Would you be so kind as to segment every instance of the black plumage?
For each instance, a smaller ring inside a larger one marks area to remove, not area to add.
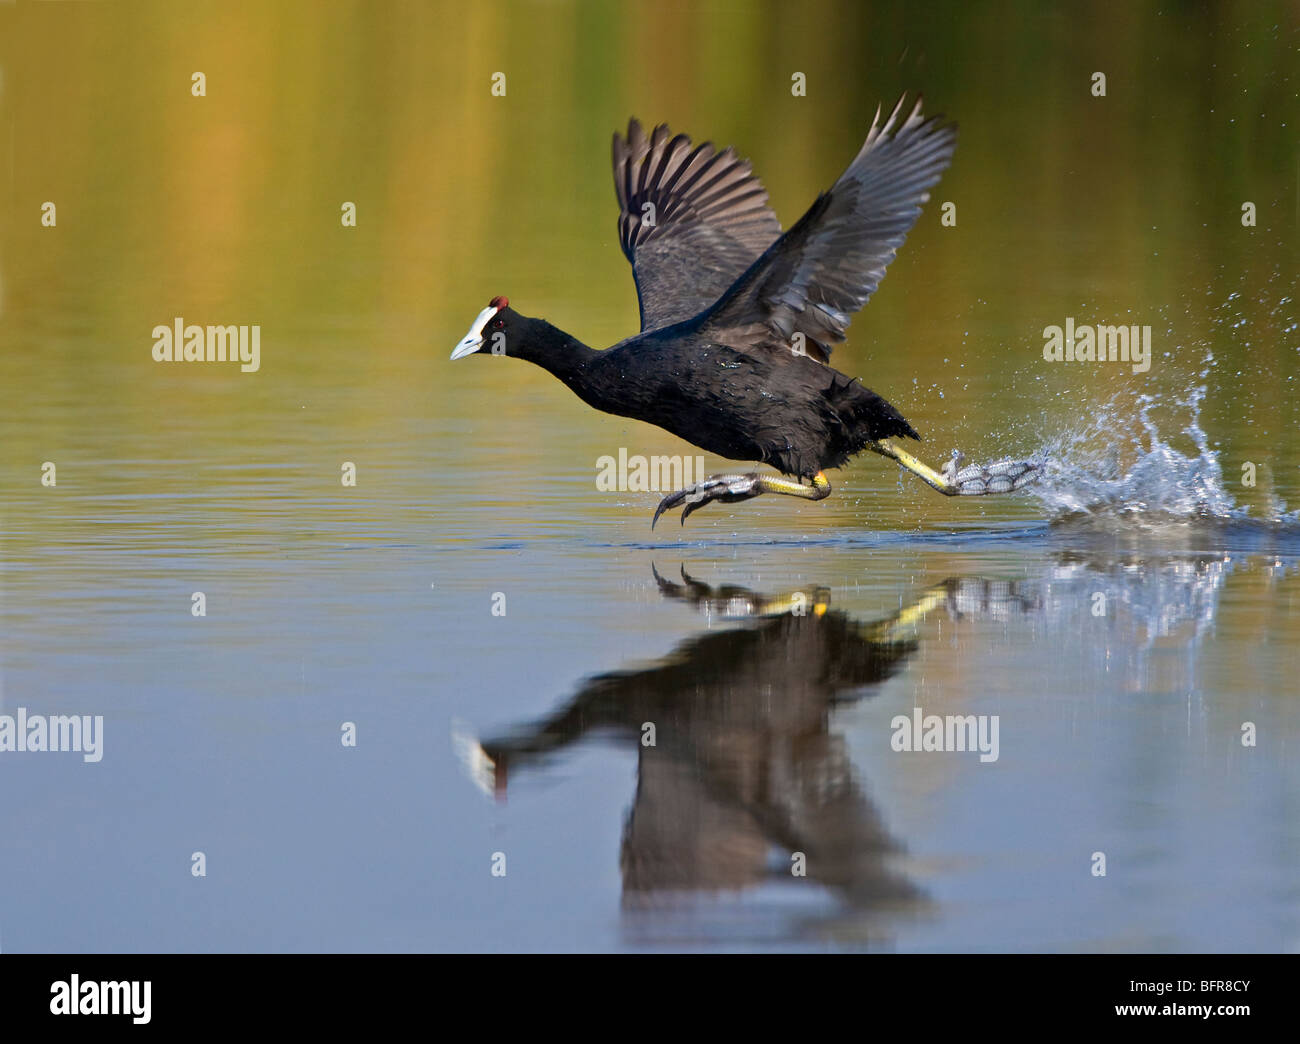
[[[692,321],[637,336],[604,351],[592,350],[543,320],[524,317],[506,306],[492,321],[488,332],[503,331],[508,355],[531,361],[549,370],[595,409],[657,425],[709,452],[728,459],[765,462],[787,475],[810,478],[822,469],[838,467],[873,440],[895,435],[919,436],[892,405],[857,381],[807,357],[741,350],[699,336]]]
[[[902,99],[885,122],[878,115],[858,155],[835,183],[785,234],[768,206],[766,192],[746,161],[658,126],[648,137],[634,119],[625,138],[614,135],[613,155],[620,244],[633,267],[641,313],[641,332],[603,351],[595,351],[543,320],[525,317],[495,297],[453,355],[456,359],[492,342],[492,352],[527,359],[549,370],[595,409],[656,424],[695,445],[727,459],[764,462],[791,476],[810,480],[880,440],[895,436],[920,438],[898,410],[874,392],[827,365],[833,346],[845,338],[850,318],[868,301],[954,152],[955,126],[938,118],[923,119],[919,100],[906,116]],[[733,487],[725,500],[756,495]]]

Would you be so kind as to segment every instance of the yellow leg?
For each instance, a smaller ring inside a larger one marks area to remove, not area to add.
[[[782,494],[815,501],[828,497],[832,491],[832,486],[820,470],[813,478],[811,485],[806,485],[796,480],[787,479],[779,476],[761,475],[758,479],[758,486],[762,492]]]
[[[961,457],[956,457],[945,465],[942,473],[936,471],[890,441],[883,439],[868,443],[868,449],[894,460],[939,492],[948,496],[999,493],[1017,490],[1037,479],[1042,471],[1042,462],[1004,460],[985,466],[978,465],[963,467]]]
[[[811,479],[811,485],[778,476],[755,473],[712,476],[692,486],[664,497],[655,512],[652,521],[652,529],[663,512],[683,505],[681,523],[695,510],[712,501],[731,503],[749,499],[767,493],[773,493],[817,501],[830,495],[833,487],[820,471]]]
[[[868,448],[884,456],[891,458],[910,471],[936,490],[946,495],[957,495],[958,490],[943,476],[904,450],[887,440],[878,440],[869,444]]]

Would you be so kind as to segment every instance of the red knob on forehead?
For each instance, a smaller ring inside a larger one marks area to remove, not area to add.
[[[489,306],[500,310],[506,308],[508,305],[508,298],[504,296],[496,296],[489,301]]]

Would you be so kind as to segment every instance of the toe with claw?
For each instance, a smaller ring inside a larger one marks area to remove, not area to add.
[[[978,495],[1013,492],[1036,481],[1042,475],[1042,463],[1038,461],[1003,460],[991,464],[964,466],[964,456],[955,452],[953,456],[942,468],[943,478],[952,488],[955,495]]]
[[[675,492],[663,498],[655,511],[652,521],[652,530],[663,512],[682,506],[681,523],[694,511],[708,503],[715,501],[730,503],[750,499],[763,493],[758,473],[713,476],[694,485]]]

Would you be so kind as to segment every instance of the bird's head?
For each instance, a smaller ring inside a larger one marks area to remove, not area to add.
[[[486,348],[488,354],[501,355],[511,354],[508,347],[512,330],[518,330],[518,321],[523,318],[510,309],[506,296],[493,297],[485,309],[478,314],[465,337],[457,345],[449,358],[453,361],[467,356]]]

